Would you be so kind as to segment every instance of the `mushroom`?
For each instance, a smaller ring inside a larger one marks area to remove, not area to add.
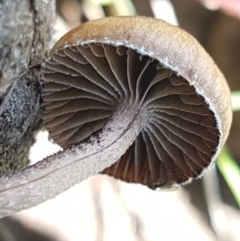
[[[228,88],[222,75],[208,55],[189,34],[160,20],[141,17],[114,17],[91,22],[80,26],[66,34],[54,47],[45,68],[44,79],[45,125],[54,141],[62,147],[66,147],[74,143],[84,141],[101,131],[106,124],[111,121],[111,117],[122,108],[134,108],[133,113],[126,114],[130,122],[137,118],[141,123],[141,129],[136,130],[136,138],[126,152],[121,154],[119,160],[102,172],[126,181],[144,184],[150,187],[180,184],[200,175],[216,156],[225,141],[231,121],[230,96]]]
[[[232,118],[229,88],[221,72],[211,58],[193,37],[183,30],[160,20],[139,16],[135,17],[111,17],[86,23],[70,31],[56,43],[44,65],[43,72],[44,123],[52,139],[64,148],[62,152],[50,157],[17,175],[0,181],[0,202],[8,206],[6,195],[21,190],[22,198],[29,199],[30,204],[23,203],[21,207],[11,206],[11,210],[17,210],[31,206],[51,198],[92,174],[101,172],[125,181],[143,184],[151,188],[162,187],[170,187],[186,183],[192,179],[201,176],[203,172],[216,158],[227,138]],[[91,165],[90,172],[85,172],[85,168]]]

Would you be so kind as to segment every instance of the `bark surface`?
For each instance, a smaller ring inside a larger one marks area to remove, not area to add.
[[[41,68],[41,62],[49,48],[51,36],[51,29],[55,13],[55,1],[41,0],[30,0],[26,1],[18,0],[2,0],[0,3],[0,93],[0,176],[12,173],[24,168],[28,163],[28,151],[34,140],[34,134],[41,124]]]

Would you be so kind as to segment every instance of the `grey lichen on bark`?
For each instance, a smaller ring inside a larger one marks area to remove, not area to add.
[[[40,88],[41,74],[41,62],[49,48],[49,44],[51,39],[51,29],[55,12],[55,1],[41,0],[31,0],[27,1],[15,0],[10,1],[0,1],[0,101],[0,176],[12,173],[25,167],[28,163],[28,152],[34,140],[34,132],[39,128],[41,117],[41,110],[40,106],[41,96]]]

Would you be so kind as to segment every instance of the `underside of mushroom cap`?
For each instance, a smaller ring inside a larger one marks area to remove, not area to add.
[[[46,127],[55,141],[64,147],[77,142],[85,141],[92,135],[99,132],[110,119],[113,113],[122,105],[138,105],[137,118],[144,118],[144,125],[141,131],[137,133],[136,140],[124,155],[112,166],[102,172],[127,181],[145,184],[151,187],[184,183],[192,178],[200,176],[202,172],[215,158],[227,138],[232,118],[229,89],[223,76],[213,61],[193,37],[179,28],[159,20],[145,17],[111,17],[105,19],[97,20],[82,25],[68,33],[56,43],[44,68],[44,86],[43,93],[45,109],[44,119]]]

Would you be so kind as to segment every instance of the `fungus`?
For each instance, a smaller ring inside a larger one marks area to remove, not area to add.
[[[63,147],[86,140],[93,135],[101,131],[104,126],[110,121],[113,114],[123,107],[134,106],[136,112],[132,115],[128,115],[128,119],[139,118],[142,123],[141,130],[136,130],[136,139],[118,161],[102,172],[125,181],[144,184],[150,187],[179,184],[184,183],[191,179],[199,176],[215,157],[226,138],[231,120],[230,99],[229,91],[224,79],[216,66],[194,39],[182,30],[159,20],[142,17],[115,17],[91,22],[80,26],[66,34],[55,46],[46,65],[44,76],[45,125],[54,141]]]
[[[58,194],[91,175],[99,172],[107,174],[128,182],[140,183],[152,188],[160,186],[170,187],[188,182],[193,178],[201,176],[203,171],[213,162],[227,138],[232,117],[229,88],[222,74],[214,62],[194,38],[184,31],[163,21],[145,17],[110,17],[83,24],[67,33],[56,43],[44,65],[43,77],[44,123],[52,139],[64,148],[64,151],[50,157],[17,175],[5,180],[0,180],[0,203],[5,210],[9,207],[10,212],[33,206]],[[8,206],[10,198],[16,197],[25,199],[22,204]]]

